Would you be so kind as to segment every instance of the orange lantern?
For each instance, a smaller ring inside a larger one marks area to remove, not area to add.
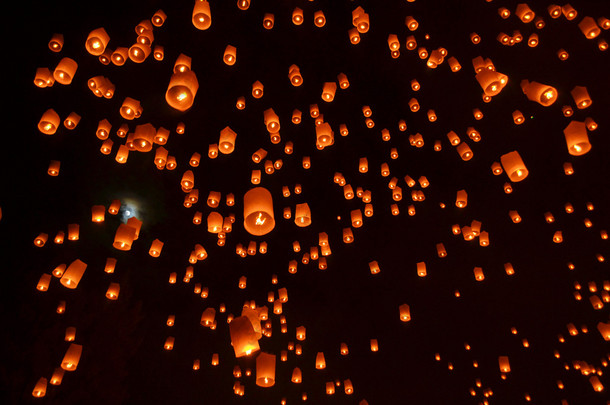
[[[569,125],[563,130],[569,154],[575,156],[580,156],[589,152],[591,148],[591,145],[589,141],[586,126],[584,122],[576,121],[571,121]]]
[[[71,343],[62,360],[61,364],[61,368],[67,371],[73,371],[77,368],[82,352],[82,346],[77,344]]]
[[[86,50],[92,55],[99,56],[103,54],[110,39],[109,35],[107,33],[104,28],[99,28],[90,32],[87,38],[85,45]]]
[[[263,387],[270,387],[274,385],[275,381],[275,372],[276,356],[274,355],[262,352],[257,356],[256,363],[256,385]]]
[[[537,102],[544,106],[549,106],[553,104],[557,99],[558,93],[556,89],[550,86],[542,84],[534,81],[530,82],[527,80],[521,80],[521,88],[523,92],[529,100]]]
[[[61,51],[64,44],[64,38],[63,34],[62,34],[57,33],[53,34],[48,44],[49,49],[54,52],[59,52]]]
[[[77,259],[71,263],[63,274],[60,280],[61,284],[70,289],[75,289],[80,281],[87,267],[87,264],[78,259]]]
[[[195,74],[192,70],[185,70],[187,71],[172,73],[165,97],[167,103],[173,108],[180,111],[186,111],[193,105],[195,97],[199,87],[199,83]]]
[[[195,2],[192,14],[192,22],[195,27],[200,30],[207,30],[211,25],[212,20],[211,17],[210,6],[207,0],[195,0]]]
[[[501,163],[510,180],[514,182],[522,181],[527,177],[529,173],[518,152],[517,151],[513,151],[508,153],[501,156]]]
[[[65,57],[60,60],[53,73],[53,76],[56,82],[65,85],[69,85],[72,81],[75,74],[78,66],[77,62],[70,58]]]
[[[256,187],[248,191],[244,196],[244,228],[251,234],[260,236],[269,233],[275,226],[272,197],[270,192],[264,188],[260,187]]]

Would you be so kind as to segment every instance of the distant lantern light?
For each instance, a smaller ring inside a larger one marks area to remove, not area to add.
[[[528,176],[529,172],[524,163],[521,157],[517,151],[513,151],[508,153],[501,156],[501,163],[510,180],[514,182],[522,181]]]

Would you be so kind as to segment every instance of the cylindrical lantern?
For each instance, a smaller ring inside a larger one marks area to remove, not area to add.
[[[77,368],[82,352],[82,346],[77,344],[71,343],[61,362],[61,368],[67,371],[73,371]]]
[[[275,225],[273,209],[273,203],[271,193],[266,189],[259,186],[248,191],[244,196],[244,227],[250,234],[259,236],[267,234],[273,229]]]
[[[207,0],[195,0],[195,2],[192,14],[192,22],[195,27],[200,30],[206,30],[210,27],[212,22],[211,17],[210,6]]]
[[[501,163],[510,180],[514,182],[522,181],[527,177],[529,172],[519,154],[516,150],[508,153],[501,156]]]
[[[69,85],[72,81],[75,74],[78,66],[77,62],[70,58],[64,57],[66,58],[61,59],[59,63],[56,67],[53,73],[54,80],[59,83],[65,85]]]
[[[256,360],[256,385],[263,387],[270,387],[274,385],[275,381],[275,370],[276,356],[274,355],[263,352],[261,352],[258,356]]]
[[[218,146],[219,144],[219,152],[225,154],[229,154],[233,152],[235,147],[235,142],[237,134],[229,127],[227,126],[220,132],[220,136]]]
[[[529,100],[537,102],[544,106],[549,106],[553,104],[556,100],[558,96],[558,93],[556,89],[550,86],[540,83],[534,81],[530,82],[527,80],[521,80],[521,86],[522,90]]]
[[[87,264],[76,258],[68,267],[62,276],[60,280],[61,284],[70,289],[75,289],[80,281],[87,267]]]
[[[193,104],[199,85],[196,75],[192,70],[187,70],[185,71],[172,74],[165,96],[167,103],[173,108],[180,111],[187,111]]]
[[[86,50],[92,55],[98,56],[103,54],[110,39],[109,35],[107,33],[104,28],[99,28],[90,32],[87,38],[85,45]]]
[[[226,65],[231,66],[235,64],[236,60],[236,49],[235,47],[231,45],[227,45],[224,52],[223,56],[223,60]]]
[[[39,131],[46,135],[50,135],[54,134],[59,126],[60,122],[60,118],[58,114],[52,109],[48,109],[42,116],[38,124]]]

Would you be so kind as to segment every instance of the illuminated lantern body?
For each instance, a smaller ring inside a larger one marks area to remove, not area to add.
[[[77,62],[70,58],[65,58],[61,59],[59,63],[56,67],[53,73],[53,76],[56,82],[65,85],[69,85],[72,81],[75,74],[78,66]]]
[[[484,69],[476,74],[476,79],[480,85],[486,95],[490,96],[494,96],[500,93],[503,88],[504,88],[508,81],[507,76],[495,71],[487,69]]]
[[[462,160],[466,161],[470,160],[473,156],[473,152],[465,142],[461,142],[456,148],[456,150],[462,159]]]
[[[151,244],[151,246],[149,250],[149,255],[153,257],[159,257],[164,244],[163,242],[157,239],[155,239]]]
[[[244,227],[250,234],[260,236],[269,233],[275,226],[272,197],[270,192],[264,188],[260,187],[256,187],[248,191],[244,196]]]
[[[326,368],[326,363],[325,359],[324,354],[323,352],[318,352],[316,356],[316,369],[322,369]]]
[[[411,319],[410,308],[408,304],[403,304],[399,306],[399,312],[401,321],[406,322],[410,321]]]
[[[117,300],[119,295],[120,290],[120,286],[119,283],[113,283],[115,282],[109,284],[109,286],[106,293],[106,297],[110,300]]]
[[[77,344],[71,343],[61,362],[61,368],[67,371],[73,371],[77,368],[82,352],[82,346]]]
[[[337,86],[338,85],[334,82],[325,82],[323,87],[322,96],[321,96],[324,101],[329,102],[333,101],[336,92]]]
[[[51,135],[55,133],[60,124],[60,117],[53,109],[49,109],[43,114],[38,124],[38,128],[40,132],[47,135]]]
[[[467,198],[468,200],[467,192],[464,190],[460,190],[457,192],[455,205],[459,208],[463,208],[467,206]]]
[[[199,84],[195,73],[190,69],[183,72],[177,72],[172,75],[165,96],[167,103],[173,108],[180,111],[186,111],[193,105],[195,97],[199,87]]]
[[[498,360],[499,364],[500,371],[503,373],[507,373],[511,371],[510,367],[509,360],[508,356],[499,356]]]
[[[256,332],[250,318],[246,316],[241,316],[236,318],[235,318],[229,323],[229,327],[232,345],[237,358],[250,355],[260,349]]]
[[[65,372],[66,371],[61,368],[57,367],[54,371],[50,381],[48,382],[53,385],[60,385],[62,381]]]
[[[70,289],[75,289],[80,281],[87,267],[87,264],[78,259],[70,264],[62,276],[60,280],[61,284]]]
[[[275,381],[275,372],[276,356],[274,355],[263,352],[261,352],[258,356],[256,360],[256,385],[263,387],[270,387],[274,385]]]
[[[516,182],[524,180],[528,175],[528,171],[519,154],[517,151],[513,151],[501,156],[501,163],[504,170],[507,174],[509,178],[512,182]]]
[[[295,213],[295,224],[300,227],[305,227],[311,225],[311,212],[309,207],[307,203],[296,204]]]
[[[51,280],[51,275],[46,273],[45,273],[43,274],[42,274],[37,285],[37,290],[42,291],[47,291]]]
[[[585,16],[578,24],[579,28],[583,34],[588,39],[592,39],[597,37],[601,33],[601,29],[593,18],[589,16]]]
[[[584,109],[590,106],[592,102],[587,90],[586,87],[580,86],[576,86],[571,90],[571,94],[575,102],[578,109]]]
[[[521,88],[523,92],[529,100],[537,102],[544,106],[549,106],[553,104],[556,100],[558,96],[558,93],[556,89],[550,86],[539,83],[534,81],[530,82],[527,80],[521,80]]]
[[[304,18],[303,14],[303,10],[297,7],[296,6],[292,13],[292,21],[294,25],[301,25],[303,22]]]
[[[114,240],[113,245],[116,249],[125,251],[130,250],[133,242],[136,238],[136,229],[126,224],[120,224],[116,232]]]
[[[224,52],[223,59],[224,63],[230,66],[234,65],[236,62],[236,49],[235,47],[231,45],[227,45]]]
[[[294,369],[292,374],[291,381],[294,383],[301,383],[302,381],[302,374],[301,370],[297,367],[295,368]]]
[[[229,154],[233,152],[235,147],[235,142],[237,134],[227,126],[220,132],[219,144],[219,152],[225,154]]]
[[[90,32],[87,38],[85,45],[86,49],[90,54],[95,56],[99,56],[103,54],[110,39],[109,35],[107,33],[104,28],[99,28]]]
[[[36,397],[37,398],[41,398],[45,396],[46,395],[47,385],[47,379],[43,377],[41,377],[37,382],[32,392],[32,396]]]
[[[263,84],[259,81],[257,81],[253,83],[252,88],[252,96],[257,99],[262,97],[264,92],[264,88]]]
[[[195,3],[192,14],[192,22],[195,27],[200,30],[206,30],[210,27],[212,22],[211,17],[210,6],[207,0],[195,0]]]
[[[62,49],[64,42],[64,38],[63,34],[62,34],[57,33],[53,34],[48,44],[49,49],[54,52],[60,52]]]
[[[121,116],[126,119],[131,120],[135,118],[139,118],[143,110],[139,101],[129,97],[126,97],[119,111]]]
[[[588,138],[586,124],[583,122],[575,121],[571,121],[569,125],[563,130],[569,154],[575,156],[580,156],[589,152],[591,148],[591,145]]]

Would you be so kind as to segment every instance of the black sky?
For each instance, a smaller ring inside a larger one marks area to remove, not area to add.
[[[607,305],[594,311],[589,297],[608,295],[609,242],[599,235],[610,226],[608,113],[610,106],[609,55],[598,48],[598,38],[610,39],[606,30],[595,40],[586,39],[577,26],[583,16],[610,17],[610,8],[602,1],[573,1],[577,19],[550,18],[545,1],[528,4],[546,24],[542,30],[515,17],[516,1],[304,1],[253,0],[248,10],[239,10],[233,0],[211,0],[212,26],[200,32],[191,24],[192,2],[149,1],[141,2],[20,2],[5,18],[6,111],[3,156],[0,233],[3,262],[2,310],[5,321],[0,372],[3,403],[93,404],[97,403],[256,404],[302,403],[329,404],[407,404],[503,404],[536,403],[602,404],[607,402],[609,351],[596,325],[609,320]],[[267,294],[285,286],[290,300],[282,306],[289,332],[281,334],[279,317],[271,314],[272,336],[260,339],[261,351],[277,354],[276,383],[271,389],[255,386],[255,359],[235,359],[226,320],[229,313],[238,316],[246,299],[268,307]],[[168,15],[164,26],[154,28],[154,44],[165,46],[165,60],[104,66],[84,49],[89,31],[103,26],[111,37],[109,48],[132,45],[137,38],[133,28],[161,8]],[[259,238],[243,229],[243,196],[252,186],[252,153],[262,147],[268,151],[267,159],[284,161],[281,169],[262,177],[261,185],[272,192],[276,224],[274,231]],[[115,132],[125,121],[131,131],[145,122],[172,131],[166,147],[179,163],[174,171],[156,169],[153,152],[131,152],[124,166],[113,159],[123,141]],[[200,86],[192,109],[182,113],[169,107],[164,97],[175,60],[182,53],[189,56]],[[102,224],[91,223],[91,206],[108,205],[117,198],[143,222],[139,238],[128,253],[113,249],[112,242],[122,216],[109,215]],[[49,385],[44,399],[34,399],[31,392],[40,377],[50,378],[69,345],[63,334],[72,325],[84,350],[76,372],[66,372],[61,386]],[[374,215],[353,231],[355,242],[345,245],[340,232],[350,225],[350,211],[365,208],[359,197],[348,201],[332,176],[340,171],[350,185],[372,191]],[[491,59],[497,71],[509,76],[508,85],[488,103],[483,102],[471,60],[477,56]],[[79,63],[72,85],[39,89],[32,83],[38,67],[54,68],[63,56]],[[78,258],[89,265],[77,289],[68,291],[54,276],[47,292],[35,290],[40,276]],[[588,133],[593,149],[582,157],[569,155],[562,130],[573,120],[582,121],[593,117],[599,128]],[[494,177],[490,168],[503,154],[518,150],[530,174],[505,194],[506,173]],[[221,248],[205,225],[192,224],[194,212],[234,214],[237,219]],[[72,110],[83,117],[77,128],[46,136],[36,129],[42,113],[51,107],[64,119]],[[519,85],[524,78],[556,87],[559,99],[548,108],[527,99]],[[308,111],[315,103],[335,132],[335,144],[320,151],[315,147],[315,124]],[[301,264],[302,252],[318,244],[318,232],[327,232],[332,251],[325,271],[315,262]],[[410,34],[429,51],[442,47],[449,51],[445,62],[433,70],[404,44]],[[209,160],[206,153],[226,125],[238,133],[234,153]],[[450,233],[453,224],[467,225],[479,220],[491,239],[488,248]],[[353,11],[359,5],[370,15],[371,28],[356,46],[348,43]],[[312,225],[303,229],[282,218],[283,208],[305,202],[312,208]],[[117,86],[113,99],[96,98],[87,87],[87,79],[101,74]],[[200,201],[185,209],[179,180],[188,169],[193,170]],[[338,73],[346,73],[351,85],[327,104],[320,97],[324,82],[336,81]],[[280,117],[282,142],[272,145],[263,122],[263,111],[271,107]],[[104,156],[95,132],[100,119],[112,122],[113,153]],[[118,113],[125,96],[142,101],[143,117],[128,123]],[[182,282],[191,250],[199,242],[210,256],[194,265],[194,279]],[[464,162],[446,138],[454,130],[475,154]],[[240,258],[235,246],[267,241],[269,253]],[[585,85],[593,102],[588,109],[577,110],[569,91]],[[80,240],[53,244],[55,234],[79,223]],[[244,397],[233,394],[235,364],[254,373],[238,380],[246,388]],[[202,327],[199,322],[203,309],[217,308],[217,330]],[[519,29],[525,41],[506,47],[495,40],[500,31],[511,35]],[[60,54],[51,52],[46,45],[54,33],[62,33],[66,41]],[[300,88],[290,85],[287,68],[298,64],[304,81]],[[227,44],[237,47],[237,64],[228,67],[221,59]],[[401,56],[392,60],[387,44],[388,34],[399,36]],[[208,192],[220,191],[224,199],[216,210],[205,205]],[[290,341],[303,345],[302,356],[289,351],[286,363],[278,360]],[[387,182],[396,176],[404,198],[394,202]],[[509,356],[512,371],[502,380],[497,356]],[[410,188],[403,178],[426,176],[431,186]],[[597,372],[605,390],[595,393],[585,370]],[[121,283],[117,302],[104,298],[110,282]],[[159,259],[147,252],[154,238],[166,243]],[[460,210],[454,205],[457,190],[468,191],[468,206]],[[306,21],[298,27],[289,20],[295,6],[303,9]],[[251,97],[251,84],[259,79],[265,86],[262,99]],[[328,21],[322,29],[313,25],[313,13],[322,9]],[[370,105],[375,126],[367,129],[361,107]],[[412,321],[400,322],[398,306],[410,305]],[[62,161],[58,177],[46,175],[50,160]],[[266,31],[261,23],[266,12],[275,14],[275,27]],[[419,132],[425,140],[423,148],[411,147],[408,137]],[[419,29],[411,33],[403,23],[409,14],[419,21]],[[316,352],[324,352],[328,368],[315,370]],[[118,259],[114,274],[103,272],[108,256]],[[295,366],[303,371],[303,384],[289,382]],[[451,73],[447,57],[457,57],[463,69]],[[467,127],[475,127],[483,138],[477,143],[468,138]],[[208,299],[193,293],[196,282],[209,289]],[[43,231],[50,239],[41,249],[32,242]],[[521,110],[526,122],[516,126],[511,118],[514,110]],[[301,125],[290,123],[294,108],[304,112]],[[197,169],[187,163],[194,151],[203,156]],[[339,381],[335,395],[325,395],[325,383]],[[358,160],[367,156],[370,171],[359,174]],[[307,340],[296,341],[295,328],[307,327]],[[417,277],[416,263],[426,262],[427,277]],[[176,337],[173,351],[162,350],[166,337]],[[532,32],[541,38],[537,48],[525,44]],[[424,191],[424,202],[411,201],[411,190]],[[372,276],[367,263],[377,260],[382,272]],[[439,259],[435,246],[442,241],[449,256]],[[412,114],[407,103],[414,96],[422,108]],[[355,393],[346,396],[342,383],[350,378]],[[482,267],[486,279],[475,282],[473,268]],[[235,109],[238,96],[246,96],[246,110]],[[429,123],[425,111],[434,108],[439,120]],[[518,210],[522,223],[512,223],[508,211]],[[290,260],[299,261],[297,274],[287,273]],[[311,156],[312,169],[302,169],[302,156]],[[555,54],[562,47],[571,54],[562,62]],[[227,192],[236,195],[233,208],[224,203]],[[66,314],[55,313],[59,300],[66,301]],[[283,153],[286,140],[294,143],[294,154]],[[380,176],[381,163],[389,164],[390,177]],[[500,6],[512,12],[507,20],[497,15]],[[563,105],[574,107],[574,117],[563,116]],[[561,245],[551,240],[558,229],[564,234]],[[347,357],[338,353],[342,341],[350,347]],[[483,38],[477,46],[469,40],[473,31]],[[379,352],[370,352],[370,339],[379,341]],[[174,132],[179,121],[187,127],[183,136]],[[572,163],[575,174],[567,176],[562,165]],[[247,276],[247,289],[238,289],[239,277]],[[219,353],[220,365],[210,366],[212,353]],[[504,263],[512,263],[516,274],[506,275]],[[164,324],[171,313],[177,317],[175,327]],[[297,239],[304,250],[295,254],[291,244]],[[474,107],[484,112],[481,121],[472,117]],[[350,135],[340,136],[339,124],[346,124]],[[171,272],[179,276],[175,286],[167,283]],[[390,131],[390,141],[380,139],[384,127]],[[411,90],[412,78],[422,85],[418,92]],[[568,324],[575,325],[579,334],[570,337]],[[408,124],[405,133],[397,128],[401,118]],[[391,215],[391,204],[398,204],[400,215]],[[551,225],[544,221],[547,211],[556,219]],[[201,370],[192,370],[194,359],[201,359]],[[399,159],[390,159],[390,149],[397,148]],[[292,195],[283,198],[282,187],[288,186]],[[565,204],[572,203],[574,213],[566,213]],[[440,139],[442,151],[432,149]]]

